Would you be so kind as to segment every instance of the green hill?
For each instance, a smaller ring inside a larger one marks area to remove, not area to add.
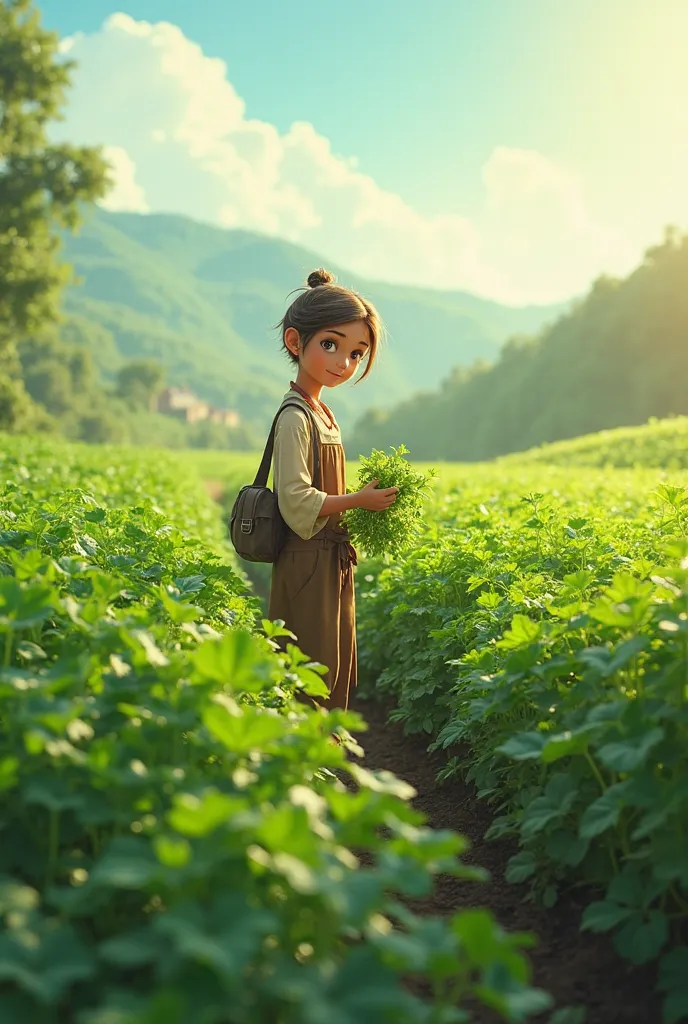
[[[623,281],[604,277],[595,282],[588,295],[533,338],[515,339],[504,345],[494,365],[454,369],[437,390],[419,393],[390,410],[369,410],[359,419],[348,446],[353,453],[405,443],[416,459],[456,461],[482,460],[611,428],[644,424],[648,419],[688,415],[688,238],[669,228],[663,242],[648,250],[641,265]]]
[[[62,331],[72,340],[91,345],[100,370],[107,379],[123,360],[141,356],[154,357],[165,365],[169,383],[191,386],[202,397],[218,405],[234,405],[246,418],[263,424],[290,376],[273,327],[285,310],[287,295],[303,281],[308,271],[323,263],[323,258],[290,243],[244,231],[224,230],[173,215],[113,214],[98,210],[76,236],[65,237],[65,256],[82,280],[66,292],[64,306],[68,319]],[[367,282],[326,262],[342,282],[359,290],[378,305],[390,334],[377,370],[359,389],[338,392],[336,404],[344,422],[370,405],[386,407],[412,394],[419,387],[435,387],[452,366],[495,357],[507,336],[535,331],[559,312],[560,306],[512,308],[464,293],[445,292]]]
[[[617,428],[541,446],[522,453],[501,457],[500,463],[509,464],[514,461],[520,464],[533,462],[554,465],[599,468],[606,467],[623,468],[646,467],[661,468],[671,470],[688,469],[688,415],[661,420],[655,420],[641,426]]]

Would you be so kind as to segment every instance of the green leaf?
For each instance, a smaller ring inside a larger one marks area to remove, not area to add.
[[[625,784],[621,783],[611,787],[600,797],[587,807],[581,819],[579,827],[579,838],[584,839],[591,839],[617,824],[623,805],[623,797],[626,790]]]
[[[643,634],[639,634],[622,643],[614,650],[613,655],[607,667],[607,676],[626,667],[638,654],[649,646],[650,642],[650,637]]]
[[[666,915],[658,911],[650,911],[645,920],[636,913],[616,935],[614,941],[615,946],[620,955],[628,959],[636,966],[646,963],[656,958],[668,940],[669,934],[669,923]]]
[[[159,861],[167,867],[178,869],[184,867],[189,863],[191,856],[191,848],[187,840],[163,835],[157,835],[154,839],[154,848]]]
[[[159,591],[161,601],[169,618],[176,624],[187,623],[197,621],[202,615],[202,609],[196,606],[179,601],[169,594],[165,588],[161,587]]]
[[[535,873],[537,866],[537,862],[533,853],[529,851],[523,851],[511,857],[508,862],[505,874],[506,881],[513,884],[523,882]]]
[[[582,929],[597,932],[607,932],[629,918],[635,912],[629,907],[625,907],[611,901],[606,900],[591,903],[584,912],[582,922]]]
[[[108,849],[97,863],[91,873],[90,880],[93,886],[127,890],[144,890],[160,871],[149,849],[145,844],[134,839],[119,839],[113,840]]]
[[[521,647],[526,646],[538,640],[542,633],[542,625],[521,614],[517,614],[513,618],[510,629],[505,630],[503,638],[496,643],[499,648],[507,650],[515,650]]]
[[[259,750],[284,737],[286,731],[284,718],[266,709],[249,708],[237,709],[238,714],[233,713],[226,707],[214,703],[203,712],[203,722],[212,734],[234,755],[246,754],[254,750]]]
[[[183,577],[174,577],[173,582],[178,589],[182,597],[191,594],[199,593],[206,585],[206,577],[201,573]]]
[[[586,752],[595,731],[595,726],[585,726],[573,731],[568,731],[550,736],[543,748],[541,758],[544,763],[552,763],[562,758]]]
[[[606,744],[597,751],[597,755],[602,763],[610,770],[621,773],[632,772],[643,764],[652,748],[662,741],[664,737],[664,730],[659,727],[654,727],[642,735],[622,741]]]
[[[610,882],[607,895],[609,899],[621,904],[635,908],[644,907],[644,886],[638,870],[634,865],[626,865],[620,874],[615,875]]]
[[[514,736],[496,749],[500,753],[515,760],[540,759],[543,749],[547,742],[547,736],[541,733],[522,733]]]
[[[101,943],[98,948],[99,957],[107,962],[122,968],[138,968],[162,959],[165,956],[169,956],[169,947],[163,937],[152,928],[148,927],[120,935],[107,940]]]
[[[152,667],[160,668],[169,665],[169,658],[160,650],[153,637],[147,630],[133,630],[131,635],[140,645],[144,650],[146,659]]]
[[[587,1011],[585,1007],[577,1006],[579,1007],[564,1007],[557,1010],[553,1013],[549,1019],[548,1024],[586,1024],[587,1015]]]
[[[562,829],[549,836],[547,842],[547,854],[555,861],[570,867],[576,867],[583,861],[589,849],[589,840],[577,837],[574,833],[568,830]]]
[[[559,803],[546,796],[536,798],[529,803],[524,811],[520,826],[523,838],[528,839],[540,832],[552,821],[559,819],[567,811]]]
[[[677,1024],[688,1016],[688,947],[684,945],[676,947],[662,957],[659,964],[659,973],[658,988],[666,994],[664,1005],[664,1024]]]
[[[16,651],[17,655],[25,661],[36,661],[45,660],[47,656],[46,652],[38,645],[30,641],[24,640],[17,645]]]
[[[59,812],[69,809],[77,809],[84,803],[83,795],[70,789],[65,779],[59,775],[38,778],[28,784],[24,791],[24,800],[29,805],[36,804],[44,807],[53,812]]]
[[[17,781],[19,765],[19,759],[13,756],[6,756],[0,762],[0,792],[13,788]]]
[[[302,686],[303,692],[310,696],[328,698],[330,693],[329,689],[323,678],[312,669],[305,666],[298,666],[296,673]]]
[[[13,577],[0,576],[0,626],[4,625],[16,630],[26,629],[41,624],[55,609],[53,587],[40,583],[20,585]]]
[[[246,692],[258,692],[270,684],[272,666],[254,637],[245,631],[235,630],[226,634],[218,641],[208,641],[202,644],[195,653],[193,659],[197,670],[203,678]]]
[[[31,943],[15,941],[10,931],[0,935],[0,982],[10,982],[45,1005],[59,1002],[76,982],[88,980],[95,974],[93,956],[80,940],[72,927],[68,925],[34,936]]]
[[[472,963],[479,967],[487,967],[492,964],[501,951],[502,939],[501,931],[490,911],[479,909],[463,910],[453,918],[452,923],[453,930],[460,940]]]
[[[194,837],[201,837],[209,834],[221,825],[230,822],[233,816],[246,809],[247,801],[241,797],[227,795],[213,789],[208,789],[200,796],[189,794],[182,794],[177,796],[172,810],[168,813],[167,819],[172,828],[183,835]]]

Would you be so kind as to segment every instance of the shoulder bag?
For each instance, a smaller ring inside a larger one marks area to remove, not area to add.
[[[312,413],[299,403],[291,402],[284,404],[278,411],[273,421],[259,468],[253,483],[242,487],[233,506],[230,523],[230,534],[233,545],[241,558],[254,562],[275,563],[285,543],[288,529],[280,513],[277,496],[267,485],[273,454],[277,421],[283,410],[291,406],[299,409],[310,418],[313,459],[313,484],[320,479],[320,449],[317,426]]]

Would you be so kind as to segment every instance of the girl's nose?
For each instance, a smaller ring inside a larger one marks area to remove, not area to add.
[[[350,361],[348,358],[344,359],[344,360],[340,359],[338,362],[338,366],[344,371],[344,370],[348,369]]]

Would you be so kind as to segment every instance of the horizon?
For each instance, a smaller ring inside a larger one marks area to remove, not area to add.
[[[477,10],[467,3],[432,0],[397,11],[391,1],[350,0],[345,17],[334,9],[314,12],[301,0],[267,0],[258,10],[231,3],[219,9],[202,0],[190,8],[179,0],[131,0],[124,10],[106,0],[93,0],[86,11],[76,0],[45,0],[40,7],[45,25],[61,34],[63,51],[77,62],[64,120],[52,133],[56,139],[104,145],[115,169],[116,187],[105,202],[111,209],[181,213],[215,226],[238,227],[299,244],[360,276],[380,282],[467,293],[518,307],[568,302],[602,274],[625,276],[668,225],[688,227],[688,139],[682,99],[688,89],[681,42],[688,31],[688,7],[671,0],[581,0],[573,10],[538,0],[488,0]]]

